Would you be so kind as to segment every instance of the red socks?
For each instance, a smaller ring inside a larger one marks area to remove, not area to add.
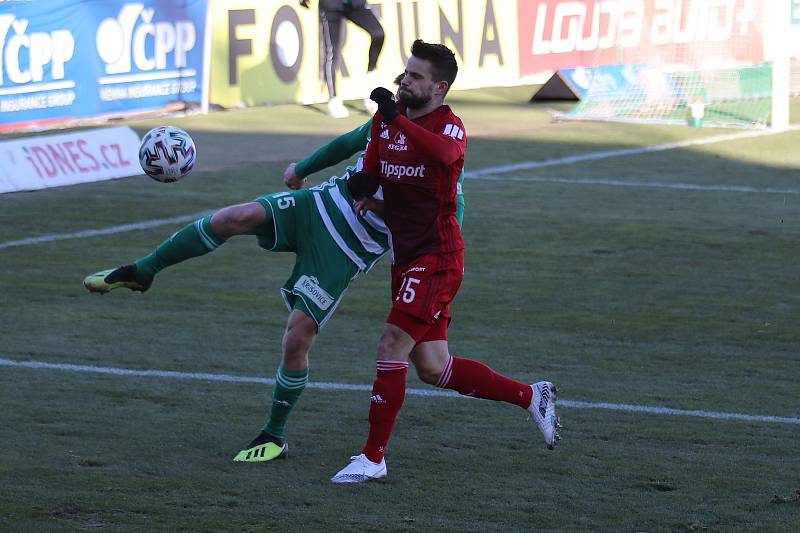
[[[377,377],[373,384],[369,415],[370,428],[367,442],[362,451],[371,462],[380,463],[383,459],[385,450],[391,435],[398,414],[404,402],[406,385],[406,377],[408,365],[408,361],[377,361]]]
[[[495,372],[485,364],[470,359],[455,357],[451,355],[436,386],[455,390],[461,394],[478,398],[500,401],[514,404],[524,409],[528,408],[532,399],[532,390],[530,385],[511,379]]]
[[[404,402],[408,362],[394,361],[377,361],[377,376],[373,384],[369,415],[370,428],[367,442],[362,451],[370,461],[377,463],[382,461],[398,414]],[[511,379],[495,372],[485,364],[469,359],[450,356],[448,361],[436,386],[455,390],[461,394],[478,398],[507,402],[525,409],[529,408],[532,398],[532,390],[530,385]]]

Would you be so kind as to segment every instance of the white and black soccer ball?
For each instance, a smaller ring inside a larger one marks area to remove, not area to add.
[[[139,151],[139,158],[142,169],[148,176],[159,182],[174,182],[184,177],[190,172],[194,165],[196,157],[196,151],[194,143],[190,135],[183,130],[173,126],[159,126],[151,130],[143,137]]]

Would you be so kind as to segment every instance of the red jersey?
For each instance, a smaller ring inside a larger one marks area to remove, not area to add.
[[[373,178],[377,176],[384,194],[384,219],[389,230],[393,263],[404,263],[422,255],[444,253],[463,249],[464,245],[456,218],[456,191],[458,179],[463,169],[467,139],[463,124],[446,104],[426,115],[410,121],[402,112],[389,125],[385,124],[380,113],[376,113],[372,121],[371,137],[365,158],[364,168]]]

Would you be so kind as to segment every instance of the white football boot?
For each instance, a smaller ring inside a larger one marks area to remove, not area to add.
[[[330,479],[334,483],[360,483],[384,477],[388,474],[385,461],[383,458],[380,463],[375,463],[371,461],[363,454],[351,457],[351,462]]]
[[[347,118],[350,114],[339,97],[331,97],[328,103],[328,115],[334,118]]]
[[[368,92],[370,92],[375,88],[381,86],[381,77],[379,73],[377,70],[368,71],[365,77],[364,86],[368,88]],[[363,103],[366,111],[373,116],[378,109],[378,104],[371,100],[368,96],[364,98]]]
[[[547,448],[552,450],[560,439],[559,430],[561,426],[555,409],[556,397],[556,388],[551,382],[545,381],[541,381],[530,385],[533,391],[531,404],[528,408],[528,411],[542,433],[546,444]]]
[[[369,98],[364,98],[363,102],[365,109],[370,115],[374,115],[378,110],[378,104]]]

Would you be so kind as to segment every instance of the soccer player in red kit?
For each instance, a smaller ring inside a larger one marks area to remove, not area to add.
[[[380,108],[374,117],[363,170],[351,178],[349,188],[354,199],[369,198],[381,185],[384,198],[383,210],[392,254],[391,283],[393,303],[377,349],[377,376],[373,384],[369,414],[370,431],[363,451],[331,479],[335,483],[358,483],[386,476],[384,455],[395,421],[404,401],[409,357],[422,381],[470,396],[512,403],[528,411],[543,433],[547,447],[552,449],[558,439],[558,421],[555,410],[555,387],[548,381],[526,384],[501,375],[480,362],[450,355],[447,342],[447,330],[450,319],[449,304],[456,295],[464,274],[464,245],[455,215],[457,182],[463,167],[467,138],[463,123],[443,101],[457,74],[457,64],[453,53],[445,46],[416,40],[413,45],[398,92],[399,106],[388,89],[376,88],[370,96]]]

